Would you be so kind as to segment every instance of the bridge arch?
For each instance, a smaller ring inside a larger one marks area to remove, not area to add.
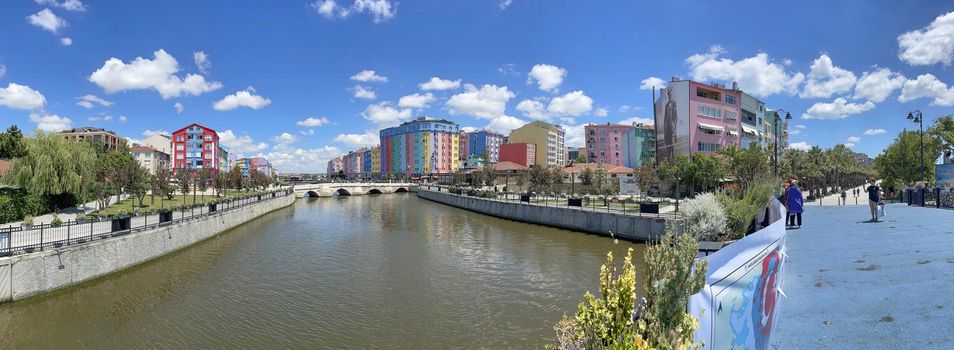
[[[318,191],[310,190],[306,192],[305,191],[304,197],[315,197],[315,198],[319,197]]]
[[[381,194],[383,193],[380,189],[374,188],[372,188],[366,193],[371,194]]]
[[[344,188],[338,188],[334,193],[340,196],[350,196],[352,195],[350,191]]]
[[[395,192],[396,193],[408,192],[407,188],[403,187],[400,187],[396,189]]]

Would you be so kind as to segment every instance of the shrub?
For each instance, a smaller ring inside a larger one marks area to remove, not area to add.
[[[770,202],[772,197],[777,193],[778,185],[775,180],[766,178],[756,180],[751,183],[742,194],[741,198],[730,196],[720,196],[719,200],[724,207],[729,223],[730,238],[737,239],[743,237],[751,230],[753,221],[758,214],[767,207]]]
[[[680,208],[684,219],[685,228],[685,232],[690,235],[698,241],[714,241],[718,240],[719,236],[725,233],[728,225],[726,210],[713,193],[704,193],[685,201],[685,204]]]
[[[63,222],[62,221],[55,213],[51,221],[51,225],[54,227],[58,227],[62,225]]]
[[[636,274],[632,259],[632,248],[627,251],[620,273],[614,265],[612,252],[607,254],[607,262],[600,268],[599,297],[586,293],[584,301],[579,304],[575,319],[564,316],[554,327],[557,333],[557,344],[546,347],[552,349],[689,349],[698,347],[693,337],[699,321],[686,312],[689,297],[699,292],[704,285],[707,263],[703,260],[695,261],[699,244],[687,234],[676,238],[669,231],[660,242],[646,249],[647,277],[644,284],[648,295],[641,312],[636,299]]]
[[[76,221],[83,221],[87,220],[87,217],[85,213],[78,213],[75,218]]]
[[[29,215],[25,215],[27,216],[24,216],[22,221],[23,225],[30,226],[34,225],[33,224],[34,219],[33,216]]]

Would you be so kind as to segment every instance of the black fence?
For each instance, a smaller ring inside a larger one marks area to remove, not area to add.
[[[419,189],[453,194],[458,195],[505,202],[520,202],[531,205],[572,208],[588,211],[609,212],[630,215],[665,217],[672,218],[678,216],[678,200],[661,199],[645,196],[611,196],[589,195],[547,194],[498,192],[491,190],[484,190],[438,185],[422,185]]]
[[[89,220],[69,220],[59,225],[47,224],[0,228],[0,257],[58,248],[91,242],[100,239],[105,239],[186,221],[230,212],[264,201],[294,195],[294,191],[287,189],[259,194],[224,199],[214,204],[202,204],[176,209],[163,210],[156,213],[112,218],[93,218]]]
[[[935,188],[916,188],[914,189],[905,189],[902,195],[902,201],[910,206],[930,207],[939,208],[954,208],[954,188],[949,189]]]

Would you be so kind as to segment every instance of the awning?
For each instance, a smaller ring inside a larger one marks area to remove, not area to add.
[[[757,129],[753,127],[743,124],[742,125],[743,132],[748,133],[748,134],[759,135],[759,133]]]
[[[698,125],[700,128],[718,131],[722,131],[725,129],[721,126],[714,125],[702,123],[698,123]]]
[[[733,128],[734,129],[728,129],[726,133],[729,135],[735,136],[739,135],[738,134],[737,130]]]

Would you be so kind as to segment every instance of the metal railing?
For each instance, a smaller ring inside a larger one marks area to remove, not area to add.
[[[294,191],[290,188],[277,191],[273,191],[220,200],[215,203],[202,204],[173,210],[163,210],[156,213],[108,219],[95,218],[81,221],[69,220],[59,225],[47,224],[0,228],[0,256],[8,256],[87,243],[100,239],[115,237],[182,222],[230,212],[261,202],[293,195]]]
[[[954,208],[954,188],[947,189],[939,188],[916,188],[914,189],[905,189],[902,194],[902,201],[910,206],[930,207],[939,208]]]
[[[502,202],[519,203],[530,205],[567,208],[585,211],[616,213],[626,215],[649,217],[670,218],[670,219],[679,217],[678,211],[661,212],[663,208],[670,207],[678,208],[677,202],[668,198],[661,200],[650,197],[583,195],[551,194],[534,194],[507,192],[497,192],[440,185],[421,185],[418,190],[428,190],[462,196]]]

